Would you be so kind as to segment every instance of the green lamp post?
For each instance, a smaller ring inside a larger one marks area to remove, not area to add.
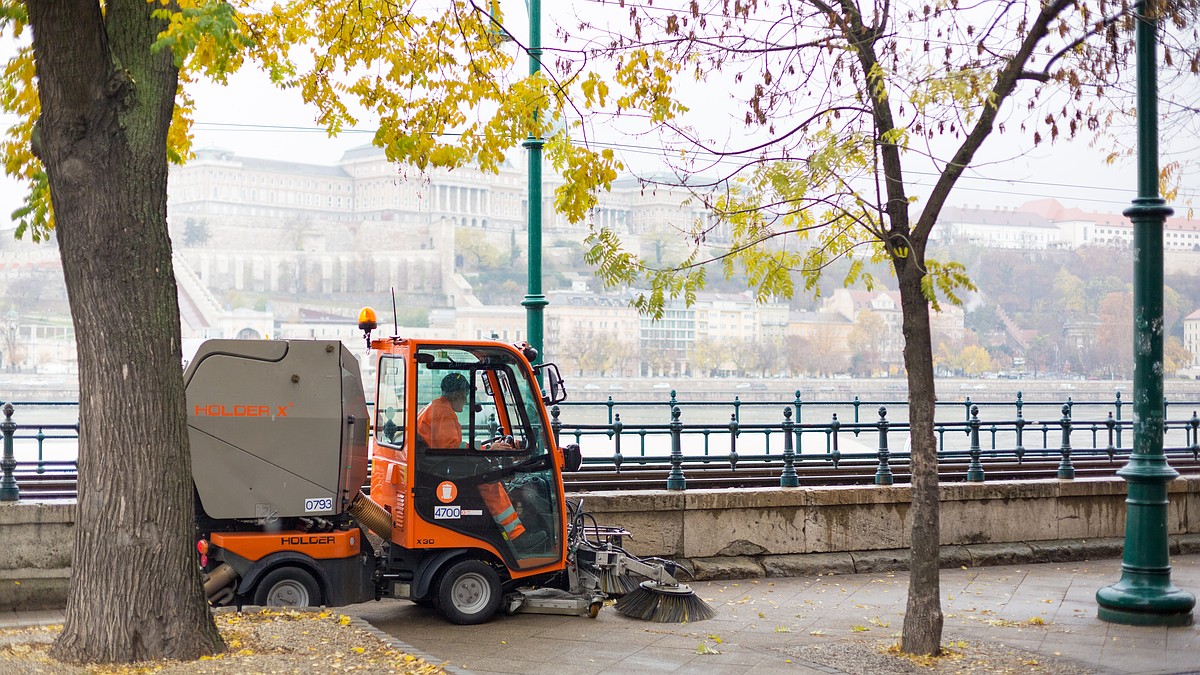
[[[526,308],[527,340],[539,353],[538,361],[542,361],[544,330],[543,309],[549,303],[542,292],[542,156],[543,138],[530,136],[522,145],[528,149],[528,252],[528,269],[527,292],[521,304]],[[540,43],[541,23],[540,0],[526,0],[530,26],[530,33],[528,49],[530,76],[540,72],[542,51]]]
[[[1168,535],[1168,483],[1180,475],[1168,465],[1163,450],[1164,423],[1163,350],[1163,229],[1166,217],[1174,213],[1158,195],[1158,173],[1156,52],[1157,8],[1152,0],[1143,0],[1136,6],[1139,13],[1136,29],[1138,154],[1138,196],[1124,213],[1132,222],[1134,234],[1134,443],[1129,462],[1117,473],[1128,482],[1125,540],[1121,580],[1097,591],[1098,617],[1108,622],[1137,625],[1173,626],[1191,625],[1195,596],[1171,584]]]

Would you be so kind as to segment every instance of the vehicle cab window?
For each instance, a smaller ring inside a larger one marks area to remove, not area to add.
[[[405,412],[404,395],[405,373],[403,360],[395,357],[384,357],[379,362],[378,390],[375,425],[375,441],[389,446],[402,447],[404,442],[405,428]]]

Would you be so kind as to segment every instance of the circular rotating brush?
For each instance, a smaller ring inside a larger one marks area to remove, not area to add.
[[[637,588],[618,599],[614,608],[623,615],[642,620],[664,623],[685,623],[705,620],[715,616],[715,611],[686,584],[664,584],[648,580],[640,584]]]

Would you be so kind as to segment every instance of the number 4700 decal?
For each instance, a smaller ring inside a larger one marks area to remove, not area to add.
[[[434,519],[461,519],[461,506],[434,506]]]

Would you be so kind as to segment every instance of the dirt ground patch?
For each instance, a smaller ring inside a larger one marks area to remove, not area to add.
[[[952,675],[976,673],[982,675],[1093,675],[1096,671],[1066,658],[1050,657],[995,642],[975,641],[962,641],[945,644],[945,656],[923,658],[907,656],[899,653],[895,642],[877,641],[836,642],[809,645],[781,650],[802,662],[827,666],[849,675]]]
[[[48,674],[126,675],[149,673],[176,675],[195,673],[297,673],[346,672],[360,674],[406,673],[416,675],[444,674],[442,667],[393,648],[351,617],[330,611],[312,612],[263,610],[246,613],[224,612],[216,614],[215,620],[228,648],[226,653],[193,661],[155,661],[123,666],[71,665],[52,660],[47,652],[61,630],[61,626],[0,631],[0,671],[9,675]]]

